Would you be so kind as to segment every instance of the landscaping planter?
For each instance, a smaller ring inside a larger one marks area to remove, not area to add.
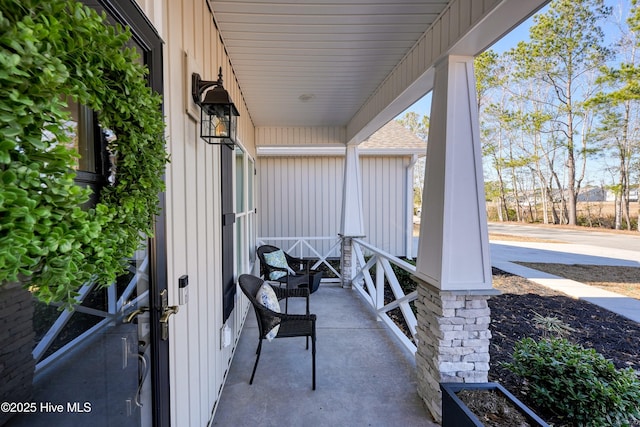
[[[506,398],[508,402],[524,416],[531,426],[544,426],[549,427],[549,425],[540,418],[514,396],[498,383],[441,383],[440,386],[442,393],[442,427],[465,427],[486,426],[480,420],[457,395],[458,392],[465,390],[491,390],[499,393]]]

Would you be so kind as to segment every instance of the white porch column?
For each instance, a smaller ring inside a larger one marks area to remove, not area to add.
[[[414,178],[414,168],[418,160],[418,155],[414,154],[406,168],[406,173],[405,178],[406,182],[405,221],[406,221],[405,228],[405,255],[407,259],[413,259],[413,252],[414,248],[413,241],[414,241],[413,234],[414,222],[413,224],[414,210],[414,194],[413,190]]]
[[[436,420],[441,421],[441,401],[440,382],[487,382],[489,366],[490,311],[487,305],[488,296],[496,292],[492,289],[481,155],[473,62],[473,57],[461,56],[448,56],[436,64],[424,185],[420,235],[415,279],[418,283],[418,349],[416,356],[418,371],[418,391]]]
[[[353,277],[355,277],[355,269],[353,264],[352,241],[353,238],[364,237],[364,226],[362,204],[361,177],[359,165],[359,155],[357,145],[347,145],[346,151],[344,171],[342,211],[340,235],[342,239],[341,252],[341,263],[342,287],[350,287]]]

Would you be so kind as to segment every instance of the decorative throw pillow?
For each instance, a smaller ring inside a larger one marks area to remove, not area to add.
[[[284,252],[281,250],[277,250],[272,252],[264,254],[265,262],[270,266],[278,268],[285,268],[290,272],[288,273],[294,274],[293,270],[289,268]],[[286,271],[275,271],[270,273],[269,278],[271,280],[277,280],[287,275]]]
[[[280,314],[280,306],[276,295],[272,287],[265,283],[260,287],[256,295],[256,298],[260,304],[273,311]],[[267,333],[266,337],[269,341],[273,340],[276,336],[278,332],[280,324],[279,324],[274,327]]]

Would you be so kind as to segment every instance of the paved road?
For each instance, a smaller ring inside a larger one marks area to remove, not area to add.
[[[564,264],[583,264],[609,266],[617,265],[640,266],[640,236],[618,233],[544,226],[535,226],[514,224],[490,223],[489,232],[547,239],[563,243],[548,243],[537,241],[492,241],[491,246],[491,261],[493,266],[580,299],[588,301],[640,323],[640,300],[613,293],[609,291],[551,275],[525,267],[517,263],[518,261],[559,263]]]
[[[595,246],[599,247],[608,248],[622,249],[640,252],[640,232],[637,236],[632,234],[595,231],[591,229],[572,229],[550,226],[495,223],[489,223],[489,232],[494,233],[514,235],[536,238],[554,240],[561,242],[574,244]]]
[[[526,278],[577,298],[591,302],[640,323],[640,300],[626,297],[595,287],[554,276],[519,265],[517,261],[569,264],[640,266],[640,235],[583,229],[564,228],[554,226],[489,223],[489,233],[512,235],[555,241],[559,243],[549,243],[537,241],[516,241],[506,240],[500,241],[498,237],[490,243],[491,257],[491,265],[500,269]],[[417,256],[418,238],[414,237],[414,256]]]

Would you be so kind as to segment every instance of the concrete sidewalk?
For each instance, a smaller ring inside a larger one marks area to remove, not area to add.
[[[602,265],[604,269],[608,266],[625,266],[640,267],[640,254],[635,251],[574,244],[506,241],[490,241],[492,266],[513,274],[524,277],[532,281],[564,293],[570,296],[590,302],[613,312],[640,323],[640,300],[628,297],[593,286],[589,286],[572,280],[566,279],[516,264],[517,261],[565,264]]]

